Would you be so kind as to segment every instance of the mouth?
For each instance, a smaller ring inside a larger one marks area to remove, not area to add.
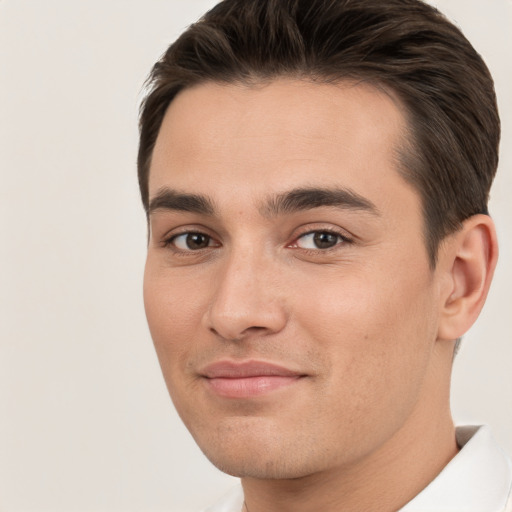
[[[225,360],[213,363],[205,367],[200,373],[210,391],[219,396],[226,398],[250,398],[265,395],[280,389],[293,385],[306,376],[305,374],[271,363],[255,360],[239,362]]]

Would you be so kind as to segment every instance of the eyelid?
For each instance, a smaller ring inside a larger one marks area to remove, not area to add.
[[[313,225],[309,224],[302,227],[297,230],[298,232],[294,233],[292,242],[287,247],[293,246],[297,247],[296,244],[297,240],[308,235],[316,233],[328,233],[339,237],[344,243],[351,244],[355,242],[355,237],[346,231],[338,227],[322,225],[320,223],[317,225]],[[325,252],[329,250],[329,249],[315,249],[318,251]],[[337,244],[330,249],[334,249],[343,244]],[[308,250],[307,248],[302,250]]]
[[[181,234],[175,235],[169,239],[168,243],[173,245],[177,250],[184,252],[197,252],[210,247],[214,247],[215,243],[213,242],[213,238],[208,235],[201,233],[187,232]],[[201,247],[194,249],[187,246],[188,240],[186,239],[192,235],[198,235],[204,238],[207,243],[206,247]],[[180,246],[177,241],[183,237],[185,242],[185,247]]]
[[[176,228],[168,232],[161,238],[160,245],[165,248],[168,248],[179,254],[183,254],[198,253],[212,247],[219,247],[223,244],[219,242],[217,237],[211,233],[209,229],[201,226],[197,227],[183,226],[182,227]],[[178,237],[191,234],[198,234],[206,236],[214,243],[202,249],[192,250],[180,249],[173,244],[173,241]]]
[[[322,253],[338,249],[342,246],[355,243],[355,236],[337,226],[327,225],[320,223],[308,223],[296,229],[294,234],[290,237],[292,241],[286,244],[286,247],[298,249],[311,252]],[[197,226],[186,225],[174,228],[163,235],[158,242],[161,247],[170,249],[177,254],[186,256],[188,255],[201,253],[209,249],[221,247],[223,244],[219,241],[219,237],[204,226]],[[340,238],[340,241],[330,248],[320,248],[314,249],[302,248],[297,246],[297,240],[301,238],[316,233],[329,233]],[[201,249],[181,249],[175,246],[173,242],[177,237],[189,234],[199,234],[207,236],[212,243],[206,247]]]

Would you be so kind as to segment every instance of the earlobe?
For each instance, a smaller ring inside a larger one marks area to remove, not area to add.
[[[485,215],[476,215],[464,221],[462,229],[452,236],[449,243],[450,247],[444,255],[448,260],[444,262],[450,285],[441,303],[441,313],[438,332],[438,339],[453,340],[462,336],[471,326],[478,316],[485,302],[496,264],[498,255],[498,248],[494,224],[491,218]]]

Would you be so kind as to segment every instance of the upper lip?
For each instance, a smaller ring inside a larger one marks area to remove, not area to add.
[[[228,360],[222,360],[206,365],[199,373],[206,378],[245,378],[263,376],[295,377],[304,375],[303,373],[287,368],[277,364],[263,361],[253,360],[239,362]]]

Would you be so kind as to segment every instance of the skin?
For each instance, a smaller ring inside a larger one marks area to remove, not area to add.
[[[442,243],[436,268],[432,271],[423,240],[423,223],[419,194],[398,175],[396,153],[406,127],[400,105],[393,96],[365,85],[322,85],[283,79],[261,86],[203,84],[181,92],[168,109],[155,146],[150,173],[150,237],[144,283],[144,295],[147,318],[168,389],[179,414],[206,456],[223,471],[241,477],[249,511],[397,510],[423,489],[458,451],[448,404],[453,342],[476,318],[485,298],[496,258],[495,237],[490,219],[479,215]],[[214,394],[202,374],[205,366],[219,360],[272,362],[297,372],[301,377],[278,389],[249,398],[227,398]],[[367,206],[335,205],[272,210],[276,196],[296,189],[315,188],[350,191],[365,201]],[[155,199],[169,190],[206,197],[210,211],[188,208]],[[202,233],[203,249],[188,245],[190,231]],[[326,233],[332,248],[317,248],[314,233]]]

